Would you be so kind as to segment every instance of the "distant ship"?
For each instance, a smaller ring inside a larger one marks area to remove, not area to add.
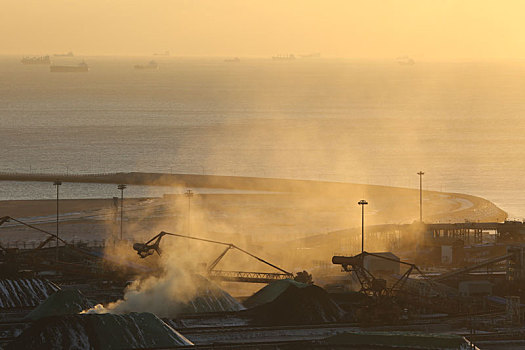
[[[272,59],[278,61],[287,61],[294,60],[297,58],[292,54],[288,54],[290,55],[281,55],[273,56]]]
[[[168,51],[166,51],[162,53],[155,53],[152,55],[157,56],[170,56],[170,52]]]
[[[321,57],[321,53],[312,53],[310,54],[300,55],[301,58],[319,58]]]
[[[21,59],[21,63],[24,64],[28,65],[35,64],[51,64],[50,57],[47,55],[48,56],[30,57],[24,57]]]
[[[54,54],[55,57],[74,57],[74,55],[72,51],[67,52],[69,53],[61,54]]]
[[[89,70],[89,66],[84,62],[82,62],[76,65],[51,65],[50,68],[50,72],[88,72]]]
[[[224,62],[232,63],[236,63],[240,62],[240,58],[239,57],[235,57],[230,59],[225,59]]]
[[[148,69],[158,69],[158,65],[155,61],[151,61],[146,65],[135,65],[134,68],[139,70]]]
[[[402,57],[398,57],[397,60],[398,64],[403,65],[414,65],[415,63],[415,61],[411,58],[407,56],[400,56]]]

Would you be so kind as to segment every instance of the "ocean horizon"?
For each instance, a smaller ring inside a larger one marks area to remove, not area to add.
[[[237,63],[228,63],[219,58],[183,59],[172,57],[84,57],[91,70],[87,73],[50,73],[47,65],[22,65],[17,56],[2,56],[0,60],[0,146],[0,171],[77,173],[126,172],[130,171],[267,177],[334,181],[416,188],[420,185],[417,171],[424,170],[424,189],[471,194],[488,199],[516,218],[525,216],[525,204],[518,189],[525,187],[525,180],[521,175],[525,160],[521,151],[525,144],[525,91],[521,88],[525,75],[525,62],[501,63],[417,63],[409,66],[389,62],[342,59],[301,59],[283,62],[260,59],[242,59]],[[0,200],[54,198],[53,186],[47,184],[29,185],[0,183]],[[111,196],[113,189],[105,186],[73,191],[70,196]],[[158,61],[159,70],[135,70],[134,64],[147,64],[148,60]],[[82,57],[59,58],[66,62],[82,61]],[[154,193],[145,188],[136,195]]]

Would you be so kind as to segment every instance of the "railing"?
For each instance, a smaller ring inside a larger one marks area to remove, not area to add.
[[[75,174],[67,173],[48,173],[36,172],[24,173],[18,172],[0,171],[0,177],[59,177],[78,177],[76,178],[88,177],[114,176],[120,175],[125,173],[110,172],[98,173],[73,173]]]
[[[103,248],[117,245],[117,241],[119,245],[121,244],[119,240],[106,239],[96,240],[74,240],[65,240],[68,244],[79,247],[98,248]],[[10,248],[25,249],[33,249],[37,248],[42,241],[34,240],[29,241],[12,241],[0,242],[0,243],[6,249]],[[56,241],[53,239],[44,246],[46,247],[54,247]],[[129,245],[131,246],[133,242],[130,240],[126,240]]]

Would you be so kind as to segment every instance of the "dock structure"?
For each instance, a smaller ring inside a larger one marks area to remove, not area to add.
[[[489,232],[491,231],[495,233],[497,241],[514,241],[518,242],[525,241],[525,223],[520,221],[507,221],[503,222],[474,222],[452,223],[446,223],[426,224],[426,232],[431,235],[432,238],[438,240],[441,238],[449,238],[462,240],[466,244],[478,244],[483,243],[483,232]]]

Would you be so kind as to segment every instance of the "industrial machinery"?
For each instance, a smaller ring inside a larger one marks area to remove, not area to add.
[[[41,232],[47,235],[48,237],[38,245],[35,249],[39,249],[43,248],[46,244],[53,240],[57,240],[59,241],[66,246],[70,245],[69,244],[55,234],[47,231],[26,223],[17,219],[13,218],[9,216],[3,216],[5,217],[0,217],[0,226],[7,222],[12,221],[13,221],[37,231]],[[7,249],[0,245],[0,250],[7,252]]]
[[[441,281],[450,280],[455,278],[462,277],[474,271],[506,261],[506,264],[501,271],[505,271],[506,279],[510,281],[514,281],[523,280],[525,276],[525,252],[523,248],[511,246],[507,248],[507,254],[490,258],[464,267],[438,275],[432,278],[435,281]]]
[[[348,257],[344,256],[336,256],[332,257],[332,263],[343,267],[343,271],[352,272],[362,286],[360,292],[368,297],[368,303],[361,314],[362,318],[368,321],[393,321],[400,318],[403,310],[411,313],[430,312],[442,312],[451,314],[461,312],[460,304],[457,291],[449,287],[435,282],[428,278],[416,265],[365,251],[355,256]],[[386,274],[378,278],[366,268],[365,257],[371,257],[407,266],[409,267],[402,275],[392,274]],[[417,273],[419,278],[409,278],[413,271]]]
[[[212,262],[208,266],[206,270],[208,277],[215,279],[226,281],[236,282],[269,283],[278,280],[294,278],[293,274],[257,256],[246,251],[231,243],[217,241],[201,238],[179,234],[166,232],[163,231],[144,243],[137,243],[133,244],[133,248],[142,259],[155,253],[161,255],[161,250],[159,245],[163,236],[171,236],[225,246],[225,250]],[[230,250],[237,250],[279,271],[274,273],[262,272],[226,271],[215,269],[219,263]]]
[[[116,279],[115,278],[119,277],[128,279],[130,274],[143,272],[145,268],[139,265],[120,261],[95,250],[86,249],[69,243],[55,234],[12,217],[8,216],[0,217],[0,226],[8,222],[14,222],[46,235],[46,238],[41,241],[36,247],[27,249],[9,248],[0,245],[0,263],[3,263],[3,267],[0,271],[0,275],[16,275],[21,271],[46,271],[53,270],[71,279],[91,277]],[[61,243],[58,245],[48,244],[56,241]]]
[[[391,295],[396,291],[401,290],[411,274],[415,269],[421,276],[425,276],[416,265],[376,254],[367,252],[366,251],[352,257],[340,256],[333,256],[332,261],[333,264],[341,265],[344,271],[353,272],[361,285],[361,292],[372,296]],[[388,288],[386,279],[375,277],[365,266],[365,258],[368,256],[378,258],[395,263],[409,266],[409,269],[394,283]]]

